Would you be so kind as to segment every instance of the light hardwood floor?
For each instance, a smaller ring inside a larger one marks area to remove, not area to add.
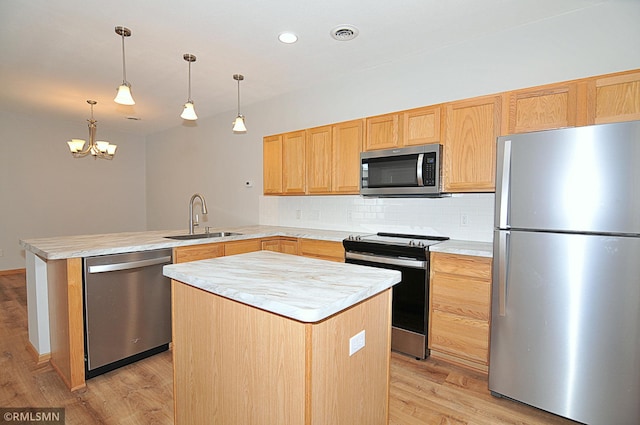
[[[28,343],[25,274],[0,275],[0,407],[65,407],[66,425],[107,424],[173,424],[172,385],[172,365],[169,351],[89,380],[86,388],[70,393],[49,364],[37,365],[25,347]],[[492,397],[487,388],[486,376],[442,362],[429,359],[421,362],[393,352],[391,366],[390,425],[444,424],[457,425],[467,424],[492,425],[508,424],[547,425],[575,424],[576,423],[513,401]]]

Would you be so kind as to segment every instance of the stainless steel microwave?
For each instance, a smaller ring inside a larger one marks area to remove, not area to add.
[[[442,146],[438,144],[425,145],[403,148],[365,152],[361,153],[360,186],[360,194],[364,196],[394,197],[441,196],[441,166]]]

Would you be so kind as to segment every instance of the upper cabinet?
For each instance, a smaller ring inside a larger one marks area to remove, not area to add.
[[[325,194],[331,192],[332,136],[332,126],[324,126],[307,130],[306,149],[306,171],[307,193],[312,194]]]
[[[268,136],[263,138],[263,191],[265,195],[270,194],[282,194],[282,177],[283,173],[282,162],[282,135],[275,135],[273,136]]]
[[[362,150],[364,127],[364,120],[360,119],[341,123],[332,126],[333,136],[332,161],[332,192],[342,194],[358,194],[360,181],[360,153]]]
[[[590,85],[590,94],[589,98],[594,105],[590,108],[591,115],[589,121],[590,124],[596,124],[640,120],[640,72],[633,71],[602,78],[593,78]]]
[[[402,139],[401,140],[400,113],[387,114],[366,118],[366,135],[364,149],[366,151],[395,148],[401,145]]]
[[[444,192],[489,192],[495,190],[495,153],[496,139],[500,134],[502,96],[486,96],[464,101],[450,103],[446,105],[444,133]]]
[[[623,121],[640,120],[640,69],[551,84],[396,112],[264,138],[264,195],[341,194],[355,194],[359,192],[360,152],[438,143],[443,144],[443,190],[448,193],[491,192],[495,190],[495,152],[496,138],[501,135]]]
[[[264,195],[341,194],[359,194],[359,182],[360,154],[362,147],[364,128],[364,119],[351,121],[278,135],[263,138]]]
[[[409,110],[402,113],[402,133],[403,146],[409,146],[420,145],[440,142],[441,126],[441,105],[431,106]]]
[[[509,115],[508,134],[512,134],[559,128],[576,126],[577,116],[577,82],[557,84],[530,89],[513,91],[506,94],[508,98]]]

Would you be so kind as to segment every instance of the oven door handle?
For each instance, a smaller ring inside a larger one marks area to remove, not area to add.
[[[418,260],[406,258],[390,257],[359,253],[349,252],[345,252],[345,259],[350,259],[364,261],[374,263],[393,265],[426,270],[427,268],[427,261]]]

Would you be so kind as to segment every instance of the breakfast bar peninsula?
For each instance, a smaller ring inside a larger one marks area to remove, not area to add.
[[[402,279],[399,272],[264,251],[165,266],[164,274],[172,279],[174,396],[176,424],[317,425],[388,424],[388,410],[391,315],[391,287]]]

